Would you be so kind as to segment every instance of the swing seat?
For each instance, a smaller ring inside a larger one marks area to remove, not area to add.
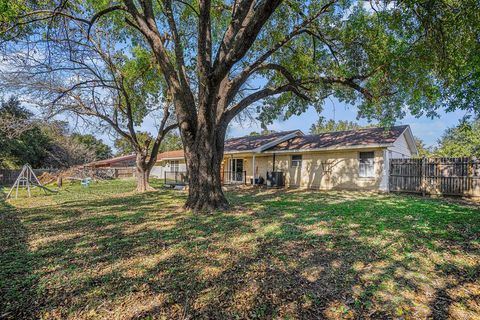
[[[90,184],[92,180],[93,179],[89,177],[81,180],[81,185],[84,187],[89,187]]]

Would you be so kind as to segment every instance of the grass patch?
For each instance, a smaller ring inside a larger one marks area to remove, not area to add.
[[[185,194],[168,189],[136,195],[132,179],[93,183],[88,189],[72,183],[59,193],[45,196],[35,190],[34,197],[0,202],[0,318],[125,318],[222,318],[227,319],[242,318],[326,318],[331,319],[366,318],[444,318],[473,319],[480,317],[480,209],[443,201],[407,196],[346,192],[326,192],[255,190],[234,191],[227,194],[233,210],[205,215],[198,215],[182,209]]]

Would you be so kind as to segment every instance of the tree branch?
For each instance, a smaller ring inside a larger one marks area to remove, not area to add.
[[[226,31],[215,60],[213,73],[216,80],[221,81],[235,63],[239,61],[243,57],[254,42],[261,29],[282,1],[281,0],[259,1],[244,0],[244,1],[236,5],[235,13],[229,26]]]
[[[109,13],[114,11],[121,10],[126,11],[126,7],[125,7],[121,5],[115,5],[111,7],[109,7],[100,11],[93,15],[88,24],[89,24],[89,26],[87,32],[88,38],[90,34],[90,31],[95,22],[103,16]]]
[[[331,0],[320,8],[316,13],[311,16],[307,18],[301,23],[294,27],[292,31],[281,40],[274,45],[268,50],[261,55],[256,61],[252,63],[241,71],[236,77],[231,80],[231,90],[236,91],[240,88],[257,69],[259,65],[263,63],[271,56],[295,37],[307,32],[306,27],[323,14],[328,11],[331,6],[335,4],[339,0]]]
[[[210,19],[211,1],[209,0],[200,0],[199,3],[200,10],[199,10],[198,35],[198,52],[197,56],[199,75],[205,78],[207,78],[210,72],[211,64],[211,49],[212,51],[211,42],[211,23]],[[201,78],[200,82],[200,86],[202,86],[202,80],[206,80]]]
[[[173,40],[177,67],[181,84],[184,86],[189,86],[188,81],[184,58],[184,52],[183,48],[174,17],[171,0],[164,0],[164,6],[165,4],[164,12],[167,18]]]
[[[310,98],[302,94],[295,85],[291,84],[286,84],[275,88],[265,88],[254,93],[244,98],[235,105],[233,106],[224,113],[223,120],[229,122],[237,115],[246,108],[256,102],[265,98],[286,92],[291,91],[305,99],[310,99]]]
[[[285,67],[278,64],[272,63],[264,64],[256,65],[255,69],[250,70],[250,77],[254,73],[261,70],[268,69],[274,70],[278,72],[284,76],[287,81],[291,84],[299,87],[300,88],[302,87],[301,83],[296,79],[293,76]],[[237,78],[237,81],[233,80],[231,81],[227,96],[227,105],[229,105],[234,99],[244,82]]]
[[[289,82],[290,83],[274,88],[265,88],[249,95],[233,106],[224,112],[224,120],[229,121],[250,105],[258,101],[266,98],[272,96],[286,92],[292,92],[302,99],[306,100],[310,100],[312,99],[305,94],[299,89],[309,90],[305,85],[312,84],[317,84],[322,83],[327,85],[338,84],[352,89],[360,93],[368,100],[373,100],[375,97],[368,89],[355,82],[356,79],[365,79],[366,75],[361,75],[348,78],[343,78],[325,77],[300,80],[295,80],[291,74],[282,66],[274,64],[268,64],[262,67],[276,70],[282,73]]]

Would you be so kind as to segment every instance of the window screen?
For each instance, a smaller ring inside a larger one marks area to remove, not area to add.
[[[291,167],[301,167],[302,161],[302,155],[293,155],[291,158]]]
[[[362,177],[374,177],[374,152],[360,152],[359,155],[359,176]]]

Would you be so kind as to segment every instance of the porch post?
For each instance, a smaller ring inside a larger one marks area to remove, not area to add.
[[[255,179],[256,178],[255,173],[255,154],[253,154],[252,163],[252,167],[253,173],[252,171],[253,181],[253,185],[255,185],[256,184]]]

